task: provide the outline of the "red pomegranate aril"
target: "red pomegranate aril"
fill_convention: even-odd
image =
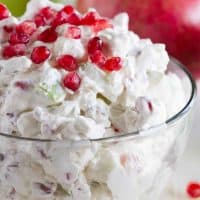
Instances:
[[[53,27],[56,27],[65,23],[67,23],[66,20],[67,22],[67,18],[68,16],[65,12],[61,11],[59,12],[58,12],[51,24]]]
[[[95,37],[91,39],[90,39],[88,43],[87,48],[89,54],[92,54],[98,50],[100,50],[101,52],[102,48],[102,42],[100,38],[99,37]]]
[[[6,6],[4,4],[0,3],[0,20],[7,18],[10,16],[10,12]]]
[[[187,192],[189,196],[189,197],[193,198],[197,198],[200,197],[200,184],[198,183],[190,183],[187,188]]]
[[[96,50],[98,51],[96,51],[92,54],[90,56],[91,61],[99,66],[101,66],[105,63],[106,59],[106,58],[102,52],[103,51]]]
[[[26,44],[28,43],[30,39],[29,35],[23,33],[19,34],[15,32],[14,32],[10,34],[9,41],[11,44],[17,44],[21,43]]]
[[[79,89],[81,83],[81,79],[79,75],[75,72],[71,72],[69,73],[64,77],[63,82],[64,87],[65,87],[73,91],[75,91]]]
[[[54,28],[49,28],[47,29],[41,33],[38,37],[38,41],[39,40],[43,42],[48,43],[55,42],[57,40],[58,36],[58,35]]]
[[[73,6],[69,5],[67,5],[61,10],[63,11],[67,14],[71,14],[75,11],[74,10]]]
[[[10,58],[16,56],[21,56],[25,54],[25,52],[26,46],[23,44],[17,44],[13,45],[11,44],[9,45],[4,47],[2,53],[4,58]]]
[[[30,36],[31,35],[36,31],[36,26],[35,22],[28,20],[26,21],[25,21],[20,24],[16,26],[16,32],[20,34],[25,34]]]
[[[36,15],[34,18],[34,21],[37,26],[37,27],[44,26],[46,25],[45,18],[44,17],[40,15]]]
[[[12,26],[6,26],[6,24],[3,28],[5,32],[10,33],[13,31],[14,27]]]
[[[75,13],[71,13],[73,14],[70,14],[66,20],[66,24],[67,23],[74,25],[80,25],[81,23],[81,19],[79,15]]]
[[[80,39],[81,37],[81,29],[80,28],[75,26],[71,26],[70,28],[69,26],[65,34],[65,37],[75,39]]]
[[[111,28],[114,26],[108,21],[110,20],[104,19],[100,19],[96,21],[93,27],[93,31],[96,32],[98,32],[107,28]]]
[[[116,71],[120,70],[122,66],[121,63],[121,58],[119,57],[111,57],[113,58],[108,59],[102,67],[102,69],[108,71],[113,72],[111,71]]]
[[[38,46],[40,47],[35,47],[32,52],[31,55],[31,59],[33,63],[38,64],[42,63],[47,60],[50,56],[50,50],[45,46]]]
[[[57,62],[58,66],[68,71],[74,71],[78,69],[78,65],[76,60],[73,56],[69,55],[64,55],[60,56],[58,59],[57,57]]]
[[[90,11],[92,12],[89,12],[82,18],[81,23],[83,25],[94,25],[98,19],[99,17],[99,16],[96,12]]]
[[[49,7],[45,7],[43,8],[39,11],[39,15],[43,16],[46,20],[48,20],[54,18],[56,15],[57,11]]]

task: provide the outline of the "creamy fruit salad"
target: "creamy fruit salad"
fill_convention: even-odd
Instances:
[[[161,166],[162,159],[175,139],[173,132],[164,132],[162,136],[157,136],[140,143],[132,142],[110,147],[98,144],[88,146],[82,141],[131,133],[138,130],[145,130],[155,125],[163,123],[183,107],[185,100],[181,82],[175,74],[166,72],[169,59],[168,55],[163,44],[154,44],[148,39],[141,39],[133,32],[128,30],[128,17],[126,13],[122,13],[111,19],[103,18],[93,9],[89,9],[87,13],[81,14],[69,5],[65,6],[53,3],[47,0],[32,0],[28,3],[26,13],[20,18],[13,17],[4,5],[0,4],[0,113],[0,132],[13,136],[42,139],[60,140],[61,144],[53,143],[14,144],[5,140],[0,146],[0,199],[25,200],[123,200],[148,199],[144,192],[140,197],[141,189],[137,188],[137,183],[143,184],[144,191],[150,185],[152,177]],[[73,148],[68,146],[73,141],[77,141],[81,145]],[[160,144],[159,149],[154,148],[154,143]]]

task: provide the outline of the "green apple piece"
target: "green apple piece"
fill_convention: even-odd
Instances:
[[[24,12],[26,8],[26,3],[27,5],[28,0],[1,0],[0,2],[6,5],[14,16],[21,16]]]

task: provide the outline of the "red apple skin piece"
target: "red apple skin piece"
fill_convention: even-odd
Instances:
[[[155,42],[161,42],[166,44],[168,52],[179,60],[188,67],[195,76],[195,77],[200,78],[200,0],[131,0],[123,0],[123,2],[120,0],[78,0],[78,7],[82,12],[85,11],[87,7],[96,7],[100,14],[104,16],[111,17],[118,13],[122,11],[128,12],[130,19],[130,28],[142,37],[145,38],[149,37]]]

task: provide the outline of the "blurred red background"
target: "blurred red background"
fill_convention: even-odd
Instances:
[[[149,37],[155,42],[161,42],[165,43],[170,54],[178,59],[189,68],[196,78],[200,78],[200,0],[122,0],[78,0],[78,9],[82,12],[86,11],[88,7],[95,7],[99,12],[101,14],[108,17],[112,17],[119,12],[127,11],[130,17],[130,28],[142,37],[144,38]]]

